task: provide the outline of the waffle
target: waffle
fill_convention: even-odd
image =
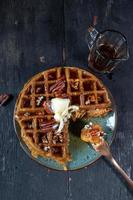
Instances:
[[[36,157],[39,156],[48,157],[53,159],[62,164],[67,163],[71,159],[68,151],[69,137],[68,130],[69,122],[66,122],[62,131],[62,132],[57,134],[55,130],[56,130],[57,124],[54,118],[54,114],[51,112],[46,112],[46,111],[40,101],[45,101],[49,102],[53,98],[57,97],[64,98],[69,98],[72,105],[78,105],[80,109],[72,115],[73,121],[78,118],[87,117],[101,116],[107,114],[110,110],[111,103],[106,89],[103,85],[95,76],[88,72],[78,68],[72,67],[56,67],[58,68],[53,68],[40,73],[35,76],[26,84],[25,84],[23,89],[19,95],[16,105],[15,114],[15,118],[19,124],[21,128],[21,136],[23,140],[31,151],[32,156]]]

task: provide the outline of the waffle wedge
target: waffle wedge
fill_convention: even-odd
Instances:
[[[68,148],[69,144],[69,136],[68,132],[69,120],[65,123],[64,127],[60,133],[55,132],[58,125],[54,118],[54,114],[48,110],[44,109],[43,102],[50,102],[53,98],[57,97],[62,98],[69,98],[72,105],[78,105],[79,109],[77,112],[73,113],[72,118],[74,122],[77,118],[88,117],[103,116],[109,112],[111,108],[111,102],[109,98],[108,93],[106,89],[101,82],[95,76],[88,72],[79,68],[71,67],[56,67],[58,68],[53,68],[40,73],[35,76],[27,83],[26,83],[17,100],[15,112],[15,118],[19,124],[21,129],[21,136],[23,140],[26,144],[34,157],[40,156],[47,157],[51,158],[64,165],[71,159]]]

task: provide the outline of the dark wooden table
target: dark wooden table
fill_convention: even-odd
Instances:
[[[16,97],[26,81],[35,74],[46,69],[50,66],[65,65],[83,66],[86,70],[88,68],[87,62],[88,50],[85,40],[85,36],[88,26],[92,21],[92,16],[98,15],[98,30],[103,30],[107,28],[119,30],[125,34],[128,40],[130,51],[130,58],[127,62],[121,63],[113,73],[113,77],[109,79],[106,75],[100,75],[105,84],[109,87],[116,101],[118,113],[118,123],[117,134],[112,146],[112,150],[115,157],[131,177],[133,177],[133,82],[133,0],[101,0],[18,0],[0,0],[0,93],[13,93],[14,99],[5,107],[0,107],[0,126],[0,200],[81,200],[133,200],[133,195],[125,186],[121,178],[111,166],[103,159],[101,159],[93,165],[88,168],[77,171],[69,172],[62,172],[52,171],[42,167],[28,157],[21,148],[15,133],[13,125],[13,113]]]

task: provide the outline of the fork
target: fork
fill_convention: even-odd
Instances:
[[[110,148],[106,141],[103,139],[100,144],[94,145],[94,144],[92,145],[94,149],[106,158],[115,168],[122,176],[127,183],[129,187],[133,190],[133,182],[130,178],[126,173],[120,166],[117,162],[112,155],[111,150],[110,152]]]

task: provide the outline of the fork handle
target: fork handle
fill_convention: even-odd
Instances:
[[[130,188],[133,190],[133,182],[126,173],[120,166],[117,162],[113,157],[112,155],[109,159],[109,157],[106,157],[112,164],[122,176],[125,180]]]

